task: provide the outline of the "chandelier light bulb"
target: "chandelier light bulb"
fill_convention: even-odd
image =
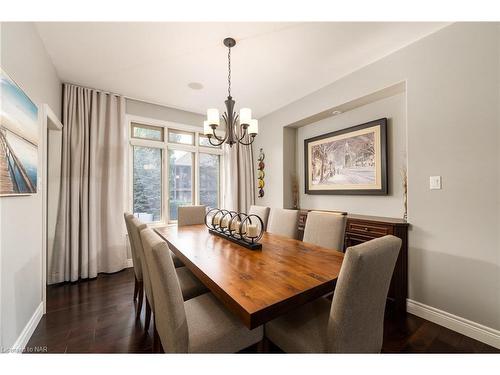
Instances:
[[[258,134],[258,120],[254,119],[251,119],[249,122],[248,133],[250,134],[254,134],[254,135]]]
[[[211,108],[207,110],[207,120],[209,125],[214,125],[218,126],[219,124],[220,118],[218,109],[214,108]]]
[[[241,125],[246,124],[244,125],[249,125],[252,117],[252,112],[250,108],[241,108],[240,111],[239,117],[240,123]]]
[[[206,135],[210,135],[212,134],[212,130],[208,121],[209,120],[205,120],[203,123],[204,134]]]

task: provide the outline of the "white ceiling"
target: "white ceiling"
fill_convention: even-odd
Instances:
[[[204,114],[207,107],[223,108],[227,90],[227,50],[221,41],[229,35],[237,40],[237,45],[232,50],[232,93],[238,108],[242,106],[253,108],[254,117],[259,118],[304,96],[384,56],[444,27],[447,23],[347,23],[170,23],[36,23],[39,33],[62,81],[106,90],[143,100]],[[203,90],[193,90],[187,85],[194,82],[203,84]]]

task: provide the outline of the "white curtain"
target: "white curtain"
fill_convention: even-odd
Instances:
[[[124,125],[125,101],[123,97],[65,83],[63,98],[63,135],[61,191],[53,254],[49,261],[48,284],[96,277],[99,272],[109,273],[119,271],[127,266],[127,261],[124,222],[123,218],[126,180],[125,162],[126,158],[126,129]]]
[[[231,147],[225,143],[223,147],[224,155],[224,166],[223,175],[225,186],[223,208],[240,212],[248,212],[249,207],[255,203],[255,189],[253,152],[252,145],[248,146],[235,144]],[[244,141],[248,143],[248,135]],[[238,131],[240,130],[238,125]]]

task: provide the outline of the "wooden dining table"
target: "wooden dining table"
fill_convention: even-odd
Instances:
[[[238,316],[247,327],[252,329],[288,312],[301,305],[327,294],[333,290],[340,271],[344,255],[340,252],[278,235],[265,232],[261,240],[262,250],[251,250],[223,238],[209,233],[205,225],[156,227],[155,231],[168,243],[170,250],[176,254],[190,271],[231,311]]]

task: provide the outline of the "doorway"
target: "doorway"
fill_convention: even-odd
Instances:
[[[59,202],[61,183],[62,131],[63,126],[56,115],[48,105],[44,103],[42,112],[43,118],[43,161],[42,176],[43,183],[42,187],[43,201],[43,242],[42,265],[42,292],[44,315],[46,311],[46,292],[48,281],[48,267],[52,257]]]

